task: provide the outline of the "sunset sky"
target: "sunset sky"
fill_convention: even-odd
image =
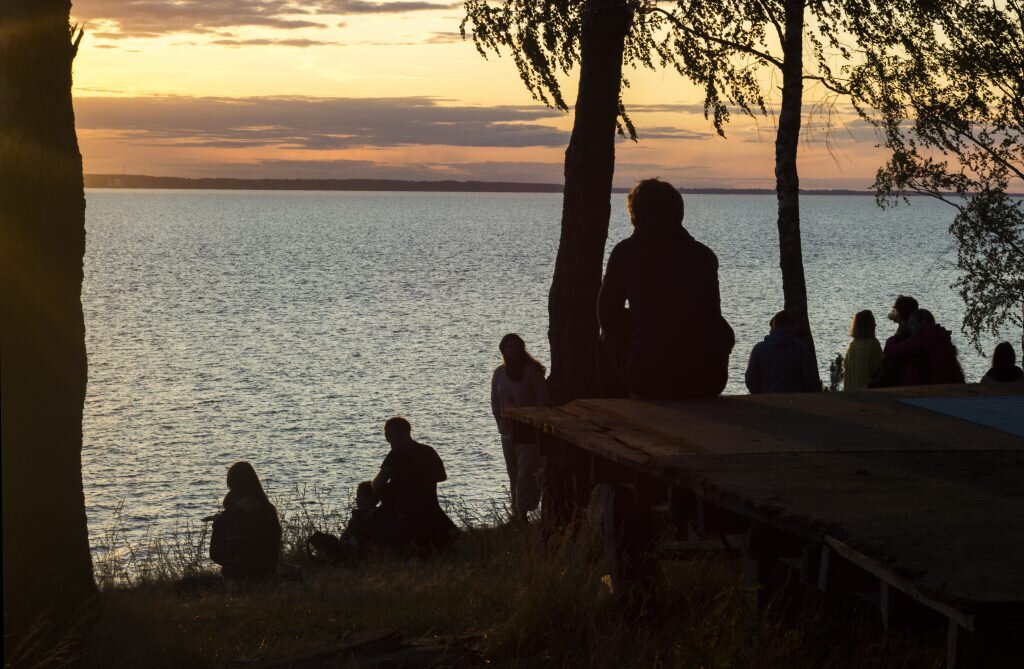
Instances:
[[[75,101],[78,131],[86,172],[187,176],[437,179],[561,182],[562,162],[573,117],[535,102],[521,83],[510,56],[485,60],[457,34],[463,7],[422,1],[296,0],[76,0],[72,20],[86,23],[86,34],[75,62]],[[735,114],[726,139],[717,137],[703,115],[701,93],[673,72],[626,71],[632,85],[623,96],[640,133],[640,142],[619,141],[615,185],[626,187],[642,177],[659,176],[683,187],[772,187],[774,126],[771,117],[755,122]],[[851,114],[844,114],[830,141],[820,131],[805,133],[799,169],[804,188],[866,188],[882,159],[873,132]],[[567,78],[563,89],[570,104],[575,98],[575,81]],[[813,100],[821,93],[812,89],[806,95]]]

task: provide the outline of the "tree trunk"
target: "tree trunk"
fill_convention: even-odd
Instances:
[[[590,0],[585,8],[581,36],[581,67],[573,130],[566,154],[561,235],[549,300],[549,339],[551,347],[551,397],[556,405],[575,398],[593,396],[598,392],[598,343],[597,296],[600,288],[609,221],[614,159],[615,131],[622,75],[622,61],[625,39],[633,19],[633,9],[618,0]]]
[[[809,321],[806,285],[802,255],[799,206],[799,179],[797,169],[797,155],[801,123],[803,70],[802,59],[804,12],[804,0],[785,0],[785,37],[783,43],[783,87],[776,142],[776,171],[780,260],[783,282],[784,308],[793,314],[801,335],[810,347],[817,368],[817,359]]]
[[[2,484],[5,665],[28,663],[26,648],[33,639],[42,660],[73,638],[96,595],[89,549],[81,472],[82,422],[87,370],[81,295],[85,238],[82,163],[75,130],[71,93],[71,67],[75,50],[69,35],[70,0],[4,0],[0,6],[0,294],[0,392],[2,399]]]

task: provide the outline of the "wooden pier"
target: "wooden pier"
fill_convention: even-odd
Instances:
[[[549,467],[545,512],[564,519],[588,503],[596,485],[605,498],[612,576],[623,593],[653,588],[652,509],[662,509],[703,537],[741,536],[747,578],[759,584],[758,605],[763,610],[794,584],[857,595],[877,605],[883,626],[896,627],[923,613],[948,625],[948,667],[1024,667],[1024,388],[994,388],[972,385],[920,387],[846,393],[739,396],[700,401],[579,400],[558,408],[515,410],[508,415],[535,428]]]

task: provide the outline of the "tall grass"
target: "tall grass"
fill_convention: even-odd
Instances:
[[[172,585],[179,576],[214,572],[206,556],[207,526],[185,524],[175,533],[143,547],[128,547],[124,532],[112,531],[122,550],[107,553],[96,562],[105,608],[82,664],[94,666],[213,667],[231,662],[277,658],[334,643],[355,630],[392,629],[413,636],[437,635],[470,645],[496,667],[635,667],[836,667],[940,667],[942,641],[885,635],[871,616],[854,611],[825,615],[833,603],[815,610],[793,629],[758,621],[753,613],[751,591],[742,584],[739,564],[723,554],[659,563],[659,607],[640,621],[625,618],[602,582],[606,570],[595,525],[584,521],[566,530],[507,524],[504,504],[477,511],[455,501],[448,508],[466,533],[451,550],[428,561],[400,559],[379,554],[351,567],[331,568],[308,560],[302,547],[311,530],[338,532],[346,514],[321,502],[322,496],[314,491],[280,507],[286,539],[285,559],[303,565],[304,580],[257,587],[241,592],[208,591],[183,596]]]

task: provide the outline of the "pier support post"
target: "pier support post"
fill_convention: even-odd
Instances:
[[[968,669],[981,666],[986,669],[1018,669],[1024,665],[1024,642],[1020,641],[1023,630],[1018,624],[1011,628],[999,626],[989,626],[982,622],[977,625],[977,629],[972,633],[964,629],[954,620],[949,620],[947,643],[947,669]]]
[[[539,442],[542,454],[545,458],[545,467],[542,512],[542,517],[546,523],[559,527],[566,526],[589,505],[591,485],[589,456],[549,435],[540,435]]]
[[[803,561],[805,557],[802,542],[790,536],[754,522],[749,528],[747,538],[744,571],[744,581],[749,586],[758,586],[755,595],[758,614],[779,616],[786,624],[794,624],[802,611],[802,597],[801,578],[783,559],[789,558]]]
[[[650,506],[638,501],[632,490],[620,486],[604,484],[595,487],[595,494],[600,495],[602,507],[602,521],[606,556],[614,595],[630,615],[641,615],[651,612],[656,604],[656,562],[653,553],[655,535],[652,510]]]

